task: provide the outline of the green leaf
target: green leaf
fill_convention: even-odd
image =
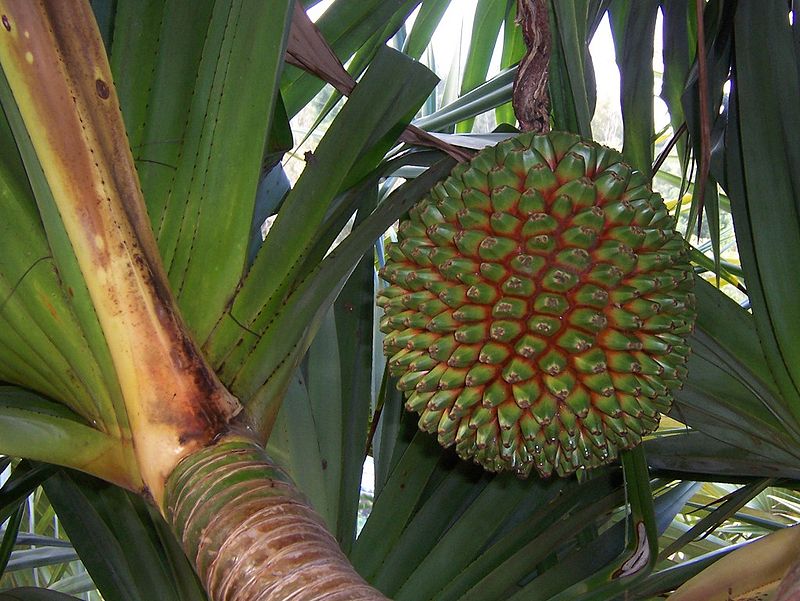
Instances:
[[[800,470],[796,466],[796,460],[792,462],[782,462],[772,457],[766,457],[753,451],[734,446],[696,430],[692,430],[648,440],[645,444],[651,467],[673,473],[680,473],[682,477],[696,477],[700,474],[706,479],[723,481],[732,478],[737,480],[743,477],[770,477],[794,479],[800,479]]]
[[[420,0],[335,0],[315,24],[342,63],[346,63],[350,57],[372,37],[376,30],[381,30],[393,17],[397,12],[404,11],[407,15]],[[289,117],[293,117],[312,100],[325,84],[314,76],[295,67],[287,67],[282,80],[281,89]]]
[[[43,464],[32,465],[24,460],[15,467],[10,477],[0,489],[0,524],[6,521],[17,509],[28,496],[54,473],[54,467]]]
[[[4,217],[0,225],[0,380],[20,384],[65,403],[89,421],[94,420],[112,435],[119,435],[127,429],[127,417],[122,408],[115,374],[106,343],[73,252],[27,133],[4,76],[0,73],[0,97],[4,110],[0,115],[0,145],[4,150],[0,170],[0,204]]]
[[[289,180],[282,166],[279,162],[265,175],[259,183],[249,237],[247,260],[248,267],[252,264],[263,242],[262,227],[267,218],[276,213],[278,208],[291,188]]]
[[[518,68],[514,67],[501,73],[450,103],[442,107],[433,113],[414,121],[414,125],[428,131],[437,131],[442,130],[453,124],[485,112],[511,100],[513,83]]]
[[[475,11],[471,36],[460,88],[460,96],[474,89],[485,81],[498,38],[501,26],[505,19],[507,0],[478,0]],[[456,132],[471,132],[474,121],[469,119],[457,124]]]
[[[663,26],[663,48],[662,55],[664,66],[660,96],[664,100],[669,112],[672,131],[676,133],[685,120],[681,100],[685,87],[690,67],[694,58],[696,47],[696,22],[694,6],[689,0],[672,0],[668,2],[662,2]],[[683,168],[687,167],[684,160],[686,149],[686,141],[682,137],[676,145],[678,157]]]
[[[25,512],[25,505],[21,502],[11,515],[5,525],[2,538],[0,542],[0,578],[6,570],[12,556],[12,552],[16,542],[23,516]]]
[[[355,540],[363,465],[366,454],[367,429],[371,404],[373,352],[373,332],[375,272],[371,248],[359,262],[341,292],[334,305],[334,310],[339,348],[342,410],[341,427],[335,430],[341,437],[342,448],[337,537],[345,552],[349,551]],[[358,217],[363,217],[360,209]]]
[[[659,0],[613,0],[609,9],[615,45],[616,61],[620,71],[623,124],[623,155],[628,162],[650,178],[653,161],[654,118],[653,113],[653,97],[654,77],[652,64],[654,48],[653,40],[659,5]]]
[[[588,524],[610,511],[624,501],[624,493],[613,480],[614,472],[610,470],[595,472],[593,478],[579,487],[572,483],[561,481],[553,485],[557,492],[568,486],[568,493],[559,496],[542,511],[535,513],[508,533],[507,538],[500,540],[474,560],[465,573],[446,589],[442,599],[461,599],[465,601],[475,601],[509,599],[515,591],[520,590],[516,583],[527,580],[559,545],[571,540],[585,529]],[[457,594],[460,589],[468,586],[467,593]]]
[[[516,64],[521,60],[527,50],[522,33],[521,27],[516,24],[517,6],[516,0],[508,0],[503,24],[503,44],[500,65],[501,71],[507,69]],[[516,117],[511,103],[506,103],[495,110],[497,124],[503,123],[516,124]]]
[[[634,587],[632,592],[636,595],[636,598],[647,599],[673,591],[685,582],[715,562],[734,550],[749,544],[753,541],[744,541],[744,542],[728,546],[706,554],[688,559],[680,564],[654,573]]]
[[[586,137],[591,137],[591,120],[589,94],[586,85],[586,58],[588,50],[588,33],[589,5],[588,0],[578,0],[574,2],[561,2],[553,0],[551,4],[550,22],[552,39],[550,69],[550,90],[552,101],[552,109],[555,129],[562,129],[574,132]]]
[[[427,545],[420,545],[419,564],[394,597],[399,601],[410,601],[423,598],[436,598],[440,591],[446,588],[457,575],[496,537],[505,521],[510,518],[521,502],[542,492],[541,487],[532,482],[523,481],[510,474],[493,477],[489,484],[476,492],[467,491],[449,501],[452,506],[459,499],[464,506],[457,520],[438,539],[432,549],[422,557]],[[416,530],[417,537],[423,538],[425,530]],[[460,550],[456,556],[453,552],[454,548]],[[409,526],[409,530],[416,525],[412,522]]]
[[[420,0],[410,0],[404,7],[393,14],[389,21],[376,31],[352,57],[348,62],[347,69],[347,76],[331,74],[333,79],[340,80],[349,76],[354,80],[359,78],[368,66],[378,50],[385,44],[403,32],[405,27],[405,22],[414,6]],[[326,100],[324,106],[319,110],[313,123],[308,129],[302,141],[305,142],[317,129],[340,102],[344,96],[339,89],[334,89]],[[314,65],[319,70],[316,75],[325,74],[334,67],[321,65]],[[336,64],[336,74],[342,69],[341,65]]]
[[[309,344],[325,312],[332,304],[358,260],[377,237],[394,221],[430,190],[431,186],[442,178],[452,169],[453,161],[446,159],[399,189],[378,210],[373,213],[333,251],[325,259],[289,296],[279,312],[274,318],[252,354],[248,356],[241,368],[242,377],[252,381],[266,377],[266,382],[250,400],[249,409],[255,415],[263,417],[280,397],[286,370],[299,361]],[[366,180],[365,187],[374,195],[375,181]],[[296,341],[292,347],[290,341]]]
[[[324,456],[319,440],[329,432],[335,435],[336,430],[332,424],[318,423],[309,395],[305,375],[298,368],[291,378],[267,448],[269,452],[279,458],[283,458],[282,464],[330,528],[335,525],[335,505],[329,497],[329,488],[324,469],[329,465],[329,458]]]
[[[800,305],[794,301],[800,293],[800,281],[786,276],[785,265],[792,265],[800,255],[800,220],[796,193],[800,186],[800,149],[786,134],[800,128],[800,116],[789,108],[800,103],[800,85],[792,35],[783,5],[778,0],[757,6],[741,3],[736,14],[736,36],[734,81],[724,148],[724,186],[732,202],[735,229],[755,322],[767,362],[779,386],[785,407],[792,417],[792,429],[796,433],[800,418],[800,339],[795,334],[793,324],[800,323]],[[758,35],[765,30],[770,32],[768,36]]]
[[[201,586],[178,544],[161,517],[138,497],[119,488],[77,473],[61,470],[45,484],[45,491],[57,513],[63,526],[81,559],[105,598],[121,601],[149,601],[153,599],[168,601],[202,601],[206,598]]]
[[[429,45],[430,41],[451,1],[452,0],[423,0],[411,30],[403,45],[403,52],[416,59],[420,59],[423,53]]]
[[[93,473],[109,480],[131,485],[138,481],[138,474],[129,474],[132,450],[126,449],[120,441],[88,425],[85,420],[63,405],[48,400],[32,392],[9,386],[0,386],[0,453],[63,465]]]
[[[562,562],[557,568],[534,580],[521,589],[510,601],[535,600],[551,598],[555,601],[579,600],[586,601],[599,601],[619,594],[647,576],[655,564],[658,552],[658,528],[656,521],[650,479],[644,450],[640,446],[621,453],[621,461],[624,469],[626,498],[629,509],[629,518],[613,527],[624,533],[625,547],[618,556],[611,555],[613,547],[603,543],[603,538],[613,538],[608,531],[574,555],[580,568],[571,562]],[[582,578],[570,587],[564,587],[565,583]],[[590,576],[598,564],[605,567]],[[596,558],[589,561],[585,558]]]
[[[66,563],[77,560],[78,556],[74,549],[56,548],[49,548],[45,547],[25,550],[14,551],[5,571],[9,572],[27,570]]]
[[[266,351],[283,360],[297,344],[297,337],[272,339],[268,347],[266,338],[254,339],[253,332],[262,335],[283,303],[286,293],[304,274],[306,261],[320,251],[316,244],[331,202],[340,190],[351,186],[372,171],[433,87],[435,78],[429,71],[396,51],[382,49],[319,145],[310,164],[286,199],[246,279],[206,348],[224,380],[245,403],[278,365],[257,359]],[[364,245],[357,256],[365,251]],[[253,354],[256,344],[259,349]]]
[[[408,444],[410,437],[406,440],[400,436],[401,430],[416,429],[416,425],[403,408],[404,399],[402,391],[397,390],[395,379],[391,379],[384,364],[384,369],[381,387],[377,405],[381,408],[373,442],[373,450],[375,478],[375,497],[379,496],[388,479],[391,472]],[[411,422],[406,428],[406,422]]]
[[[436,441],[422,433],[416,433],[415,442],[408,447],[375,501],[370,515],[350,554],[350,560],[361,575],[368,579],[373,578],[379,571],[401,535],[439,460],[440,452]]]
[[[116,78],[121,82],[120,97],[148,208],[171,285],[187,324],[199,340],[205,339],[234,292],[244,268],[263,153],[274,114],[292,1],[272,2],[193,3],[169,2],[142,9],[141,2],[120,3],[111,60]],[[127,73],[130,64],[135,65],[134,73]]]
[[[716,507],[701,518],[689,529],[660,552],[659,559],[663,560],[684,547],[688,543],[695,539],[709,534],[765,489],[773,484],[773,479],[766,478],[751,482],[730,494]]]
[[[75,597],[55,591],[46,589],[29,587],[20,587],[0,592],[0,601],[80,601]]]

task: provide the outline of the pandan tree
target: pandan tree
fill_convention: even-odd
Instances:
[[[432,93],[438,80],[420,60],[450,0],[335,0],[314,25],[305,13],[316,1],[5,1],[0,2],[0,148],[0,450],[13,474],[0,491],[0,519],[6,520],[0,566],[13,565],[26,497],[41,484],[71,539],[64,561],[79,555],[105,600],[474,599],[745,599],[764,592],[784,601],[797,596],[799,532],[776,521],[749,519],[770,536],[704,553],[692,548],[772,486],[794,491],[800,478],[799,280],[789,270],[800,253],[800,154],[794,141],[800,92],[797,8],[784,2],[479,0],[458,98],[441,106]],[[622,154],[591,142],[596,86],[588,44],[604,16],[610,19],[621,78]],[[280,162],[293,145],[289,123],[328,82],[334,88],[315,125],[336,113],[293,187]],[[659,13],[663,29],[662,95],[672,126],[657,136],[653,112],[653,39]],[[361,469],[367,454],[374,459],[376,499],[356,539]],[[707,482],[739,485],[700,508],[704,517],[676,528]],[[669,157],[677,176],[678,203],[651,195]],[[64,593],[27,587],[0,593],[0,599],[70,599]],[[492,134],[470,135],[474,116],[493,110],[500,126]],[[733,227],[740,266],[724,261],[722,250]],[[501,74],[486,80],[501,30]],[[398,243],[374,245],[399,218]]]

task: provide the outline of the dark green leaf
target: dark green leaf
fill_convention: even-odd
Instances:
[[[766,359],[781,391],[785,408],[792,416],[791,428],[796,434],[800,421],[800,337],[795,335],[793,324],[800,323],[800,304],[794,301],[800,294],[800,280],[787,276],[786,265],[792,265],[800,255],[800,213],[798,206],[800,183],[800,150],[788,133],[800,129],[800,115],[789,108],[800,104],[800,85],[791,29],[787,19],[786,6],[778,0],[757,5],[739,2],[735,24],[735,64],[729,120],[723,153],[726,190],[731,200],[737,238],[755,322]]]
[[[0,524],[6,521],[35,489],[49,478],[55,471],[55,467],[45,464],[36,464],[32,466],[29,462],[24,461],[16,466],[11,475],[0,490]]]
[[[460,96],[474,89],[479,85],[485,82],[491,60],[498,38],[501,26],[505,19],[507,0],[478,0],[474,16],[473,25],[468,51],[460,88]],[[473,120],[469,119],[457,125],[457,132],[468,132],[472,130]]]
[[[45,491],[73,545],[104,597],[118,601],[149,601],[156,599],[167,601],[204,601],[205,594],[173,536],[169,545],[165,545],[164,531],[158,525],[160,517],[148,508],[140,498],[119,488],[77,473],[60,470],[45,486]]]
[[[0,601],[81,601],[75,597],[51,590],[31,587],[22,587],[0,592]]]
[[[316,23],[323,36],[343,64],[374,35],[375,31],[380,30],[391,20],[396,13],[402,11],[407,15],[420,0],[336,0],[325,12]],[[312,75],[294,67],[287,67],[282,80],[281,89],[289,117],[294,117],[323,87],[325,83]]]
[[[5,525],[2,538],[0,542],[0,577],[4,573],[11,557],[16,542],[23,516],[25,512],[25,505],[20,503],[11,515]]]
[[[623,154],[627,161],[646,175],[650,177],[653,161],[653,143],[654,131],[653,98],[654,77],[652,64],[654,48],[653,39],[659,6],[658,0],[613,0],[609,9],[621,82],[621,99],[624,131]]]
[[[591,118],[589,94],[586,85],[586,61],[588,42],[589,0],[577,0],[573,2],[561,2],[554,0],[551,3],[551,34],[550,87],[554,125],[556,129],[563,129],[577,133],[585,137],[591,137]]]
[[[415,20],[412,28],[403,45],[403,52],[416,59],[420,58],[427,47],[442,17],[450,4],[451,0],[423,0]]]

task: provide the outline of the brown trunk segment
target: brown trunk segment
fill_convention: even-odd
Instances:
[[[256,443],[237,438],[223,441],[189,456],[180,463],[167,482],[164,513],[201,578],[210,597],[218,601],[386,601],[386,597],[366,583],[354,570],[319,516],[287,476]]]

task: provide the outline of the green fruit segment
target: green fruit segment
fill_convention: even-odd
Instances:
[[[545,135],[524,134],[478,153],[469,164],[461,165],[412,210],[398,228],[398,243],[390,244],[382,277],[390,284],[379,293],[377,303],[385,311],[381,324],[390,371],[406,395],[406,408],[420,414],[420,429],[436,434],[440,442],[493,471],[510,469],[524,476],[535,470],[541,475],[564,474],[614,461],[620,450],[634,446],[658,426],[659,413],[669,410],[673,393],[686,376],[687,336],[694,324],[692,274],[684,241],[672,228],[668,212],[643,176],[622,162],[621,154],[565,132]]]

